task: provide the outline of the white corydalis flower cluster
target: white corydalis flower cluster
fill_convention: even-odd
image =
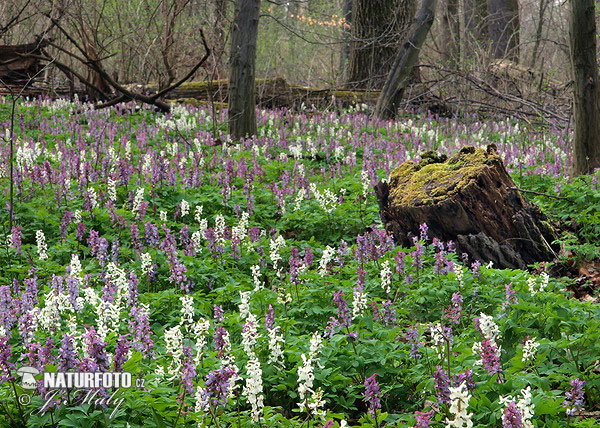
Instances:
[[[392,271],[390,266],[390,262],[387,260],[382,263],[382,266],[380,276],[382,289],[388,294],[391,292],[391,287]]]
[[[449,413],[454,419],[446,419],[446,427],[449,428],[453,427],[460,428],[470,428],[474,425],[471,419],[473,414],[467,412],[468,407],[471,396],[466,386],[466,382],[462,382],[457,388],[450,387],[450,398],[451,402],[449,410]]]
[[[284,356],[283,349],[284,339],[280,332],[280,326],[276,326],[273,328],[268,330],[268,338],[269,336],[268,346],[269,352],[268,363],[276,366],[281,369],[285,368],[284,360]]]
[[[193,297],[188,295],[180,296],[181,308],[181,316],[180,325],[184,327],[186,330],[193,324],[194,312],[193,301]]]
[[[537,352],[537,348],[541,345],[537,342],[535,337],[534,337],[530,339],[529,339],[524,342],[523,348],[523,352],[522,361],[525,362],[532,360]]]
[[[167,372],[171,377],[170,379],[172,380],[180,376],[181,372],[183,352],[183,335],[179,324],[175,326],[165,330],[164,336],[165,344],[165,350],[167,355],[171,355],[171,360],[167,368]]]
[[[219,214],[215,216],[215,231],[216,241],[218,245],[224,246],[226,242],[225,241],[225,228],[226,226],[224,216],[221,214]]]
[[[333,212],[337,207],[339,205],[338,201],[338,197],[329,189],[325,189],[323,193],[319,191],[314,183],[310,183],[310,191],[314,196],[322,210],[329,214]]]
[[[367,307],[367,298],[366,294],[361,286],[359,286],[354,288],[353,292],[352,315],[353,320],[360,316]]]
[[[246,365],[246,375],[247,373],[246,383],[243,389],[242,393],[251,405],[251,417],[256,423],[260,418],[264,404],[262,376],[262,372],[259,360],[254,350],[258,337],[258,332],[257,330],[258,322],[254,314],[251,313],[249,303],[250,292],[240,292],[240,296],[241,302],[239,306],[240,314],[240,318],[247,320],[242,330],[242,345],[249,359]]]
[[[512,402],[514,402],[516,406],[520,411],[522,416],[522,424],[524,428],[533,428],[532,418],[534,415],[534,411],[535,407],[532,401],[531,387],[527,385],[527,387],[521,390],[519,398],[511,396],[500,397],[499,402],[506,408]]]
[[[99,205],[98,203],[98,199],[97,194],[94,188],[89,188],[87,192],[90,200],[91,210],[97,209]]]
[[[246,212],[242,212],[240,220],[238,224],[232,228],[232,240],[236,240],[238,242],[242,242],[246,237],[247,233],[247,229],[249,222],[249,214]]]
[[[152,259],[150,254],[148,253],[142,253],[140,257],[141,259],[141,271],[143,275],[147,275],[153,271],[152,264]]]
[[[69,275],[73,277],[81,277],[82,275],[82,267],[79,258],[77,254],[72,254],[71,261],[69,267]]]
[[[40,260],[44,260],[48,259],[47,250],[48,248],[46,243],[46,239],[43,231],[41,230],[37,230],[36,233],[36,240],[38,256]]]
[[[329,246],[325,246],[327,247],[323,250],[323,253],[319,263],[319,267],[318,272],[320,276],[325,276],[327,273],[327,268],[329,264],[333,259],[336,253],[335,249]]]
[[[188,215],[190,211],[190,206],[188,202],[184,199],[183,199],[180,204],[180,211],[181,217],[184,217]]]
[[[270,239],[270,252],[269,256],[273,264],[273,268],[276,272],[277,278],[281,278],[282,274],[282,268],[277,265],[282,259],[280,252],[285,246],[285,242],[284,238],[280,235],[278,235],[275,240]]]
[[[201,319],[193,324],[192,330],[195,340],[196,352],[195,361],[196,366],[200,364],[203,353],[202,354],[203,350],[206,345],[206,336],[210,327],[210,322],[205,319]]]
[[[492,316],[489,316],[483,313],[480,313],[479,319],[478,323],[480,331],[483,337],[489,341],[496,349],[498,354],[498,358],[500,358],[501,348],[498,343],[501,339],[500,331],[498,326],[493,320]],[[481,342],[476,342],[473,344],[472,351],[473,353],[482,356],[482,346]],[[483,365],[483,357],[480,359],[474,363],[478,365]]]
[[[117,198],[116,187],[116,182],[112,178],[108,178],[107,181],[107,191],[109,200],[113,202],[116,202]]]
[[[302,363],[298,370],[298,392],[300,400],[298,404],[301,411],[309,411],[316,413],[318,408],[323,406],[325,403],[322,399],[322,392],[313,390],[314,378],[314,367],[313,363],[319,365],[319,360],[318,355],[322,347],[322,338],[316,331],[311,338],[309,352],[307,358],[306,354],[301,354]]]
[[[305,199],[306,195],[306,189],[301,187],[298,191],[298,192],[294,201],[293,211],[298,211],[300,210],[302,201]]]
[[[540,292],[544,292],[547,287],[549,283],[549,275],[544,271],[539,277],[539,286],[538,281],[536,277],[532,276],[527,279],[527,285],[530,292],[532,296]]]
[[[445,352],[447,345],[447,340],[444,334],[444,328],[441,323],[437,323],[430,327],[431,336],[432,340],[432,346],[439,358],[442,359],[444,358]]]
[[[465,285],[464,280],[464,272],[462,268],[459,264],[455,263],[453,266],[453,270],[456,276],[456,278],[459,284],[460,288],[464,288]]]
[[[370,179],[366,170],[363,169],[361,172],[361,181],[363,193],[362,194],[362,195],[365,199],[369,193],[370,189]]]
[[[132,212],[133,214],[137,214],[140,210],[141,204],[144,200],[144,188],[140,187],[136,190],[132,206]],[[162,210],[161,213],[162,215]],[[166,212],[165,215],[166,217]]]
[[[262,288],[263,287],[263,283],[260,278],[260,266],[258,265],[254,265],[252,266],[251,267],[251,271],[254,285],[255,285],[254,291],[256,291]]]

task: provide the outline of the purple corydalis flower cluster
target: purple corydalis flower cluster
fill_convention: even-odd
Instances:
[[[516,295],[516,293],[512,287],[512,283],[510,283],[505,285],[505,300],[502,305],[503,309],[504,310],[505,310],[509,307],[514,304],[518,304],[518,299]]]
[[[348,303],[343,296],[343,290],[341,289],[334,293],[333,297],[333,301],[337,308],[337,320],[340,326],[348,327],[352,324],[351,316]]]
[[[414,415],[416,420],[416,424],[414,428],[428,428],[431,424],[432,423],[431,419],[434,414],[434,410],[429,410],[431,411],[425,412],[415,411]]]
[[[566,409],[566,413],[568,416],[572,416],[583,409],[584,396],[584,392],[583,388],[586,382],[579,379],[580,378],[575,378],[570,381],[571,389],[567,392],[565,394],[566,399],[563,401],[563,405]]]
[[[374,373],[373,375],[365,379],[364,385],[365,387],[365,392],[364,396],[367,404],[369,413],[374,416],[377,410],[381,408],[380,386],[376,379],[377,373]]]
[[[451,322],[455,324],[459,324],[462,315],[463,307],[462,309],[463,297],[459,292],[455,292],[452,296],[451,301],[451,305],[445,309],[444,314],[447,319]]]
[[[0,337],[0,385],[8,381],[15,380],[11,373],[15,366],[13,362],[11,362],[12,356],[12,349],[8,342],[9,339],[8,336]]]
[[[206,406],[210,406],[214,409],[221,405],[226,404],[230,388],[232,385],[232,379],[237,378],[237,371],[235,367],[230,365],[226,365],[216,370],[209,372],[206,379],[204,388],[201,391],[201,402]]]
[[[420,337],[419,332],[417,327],[411,327],[407,332],[405,336],[408,341],[410,345],[410,350],[409,354],[411,358],[417,359],[423,357],[420,351],[423,347],[423,345],[420,341]]]
[[[61,341],[61,344],[58,351],[58,371],[65,372],[70,370],[78,366],[79,362],[77,357],[74,351],[73,342],[73,335],[64,335]]]
[[[396,325],[397,315],[392,302],[388,300],[381,303],[381,311],[378,303],[374,302],[370,303],[373,310],[373,315],[374,319],[382,323],[386,326],[391,327]]]
[[[523,428],[523,414],[514,401],[511,401],[505,409],[503,415],[502,420],[502,424],[503,428]]]

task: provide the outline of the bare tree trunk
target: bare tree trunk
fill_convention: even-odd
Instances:
[[[536,30],[534,45],[531,58],[531,62],[530,67],[535,68],[540,49],[541,41],[543,32],[544,20],[544,16],[547,8],[549,4],[549,0],[539,0],[538,19]]]
[[[488,0],[488,26],[489,34],[492,45],[492,54],[494,58],[503,58],[518,62],[519,58],[519,53],[518,49],[519,43],[519,9],[517,0]]]
[[[238,139],[256,134],[255,89],[255,67],[260,4],[260,0],[237,0],[232,35],[229,88],[229,102],[228,106],[229,122],[229,133],[233,138]]]
[[[374,112],[374,116],[385,119],[395,117],[403,87],[405,86],[417,61],[420,50],[434,21],[435,0],[423,0],[419,11],[405,41],[397,54],[395,61],[382,90]]]
[[[350,56],[348,82],[350,86],[356,88],[377,89],[382,87],[391,67],[400,42],[405,36],[415,11],[415,0],[353,0],[352,7],[352,39],[354,40]]]
[[[224,69],[223,64],[223,59],[225,56],[227,34],[226,30],[227,18],[227,10],[228,2],[225,0],[213,0],[214,30],[214,39],[213,43],[214,47],[214,54],[213,56],[215,73],[217,78],[220,78]]]
[[[600,168],[600,89],[598,79],[596,46],[595,0],[571,0],[570,34],[571,48],[571,60],[573,69],[574,87],[574,120],[575,124],[574,141],[574,175],[592,173],[595,168]]]
[[[340,57],[340,68],[343,81],[347,81],[348,76],[348,69],[350,58],[351,48],[351,44],[350,40],[352,36],[351,28],[350,26],[352,22],[352,0],[344,0],[343,5],[343,16],[345,20],[346,26],[343,30],[344,37],[345,39]]]
[[[444,59],[447,63],[459,65],[458,63],[461,58],[461,39],[465,36],[461,32],[459,14],[459,0],[446,0],[443,10],[442,21],[443,28],[442,33],[443,40],[442,42],[443,50],[442,54]]]

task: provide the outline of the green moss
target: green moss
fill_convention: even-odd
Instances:
[[[391,172],[390,181],[390,197],[393,205],[399,206],[404,205],[432,205],[456,193],[475,181],[482,170],[495,163],[501,161],[497,155],[489,154],[482,148],[466,147],[446,161],[444,156],[429,152],[424,154],[421,161],[417,163],[410,161],[405,162]]]

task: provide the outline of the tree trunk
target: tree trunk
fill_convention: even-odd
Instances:
[[[351,30],[352,16],[352,0],[344,0],[343,5],[343,17],[344,17],[346,26],[343,29],[344,40],[340,57],[340,68],[343,81],[348,81],[348,68],[350,59],[351,47],[351,41],[352,34]]]
[[[465,36],[461,32],[460,28],[459,9],[459,0],[446,0],[444,5],[442,19],[442,44],[443,50],[442,54],[446,63],[456,66],[460,66],[459,61],[461,57],[461,39]]]
[[[228,106],[229,122],[229,132],[232,138],[238,139],[251,136],[256,134],[255,89],[255,67],[260,4],[260,0],[237,0],[232,36],[229,87],[229,102]]]
[[[434,20],[435,0],[423,0],[419,11],[405,41],[397,54],[396,58],[380,95],[374,111],[374,116],[384,119],[395,117],[401,97],[403,89],[406,85],[410,76],[414,66],[417,62],[420,49],[424,42]]]
[[[416,9],[415,0],[354,0],[352,4],[352,39],[354,40],[350,56],[348,82],[351,88],[378,89],[382,87],[391,67],[400,44],[404,38]]]
[[[431,152],[422,155],[422,160],[416,164],[411,161],[403,163],[391,173],[389,184],[381,182],[375,188],[378,197],[382,222],[398,243],[407,246],[413,245],[412,237],[419,236],[419,226],[424,223],[428,224],[430,238],[455,242],[457,251],[483,263],[492,261],[495,267],[524,269],[530,264],[554,259],[557,248],[552,248],[549,243],[555,241],[555,235],[543,213],[536,207],[530,204],[520,195],[493,146],[489,146],[487,151],[481,148],[465,147],[449,159]]]
[[[600,168],[600,93],[597,68],[596,45],[595,0],[571,0],[570,38],[571,42],[571,60],[573,69],[574,87],[574,120],[575,124],[574,137],[574,174],[585,174],[592,173],[595,168]]]
[[[519,9],[517,0],[488,0],[488,29],[491,42],[492,54],[493,58],[498,58],[509,59],[515,62],[519,62]]]

